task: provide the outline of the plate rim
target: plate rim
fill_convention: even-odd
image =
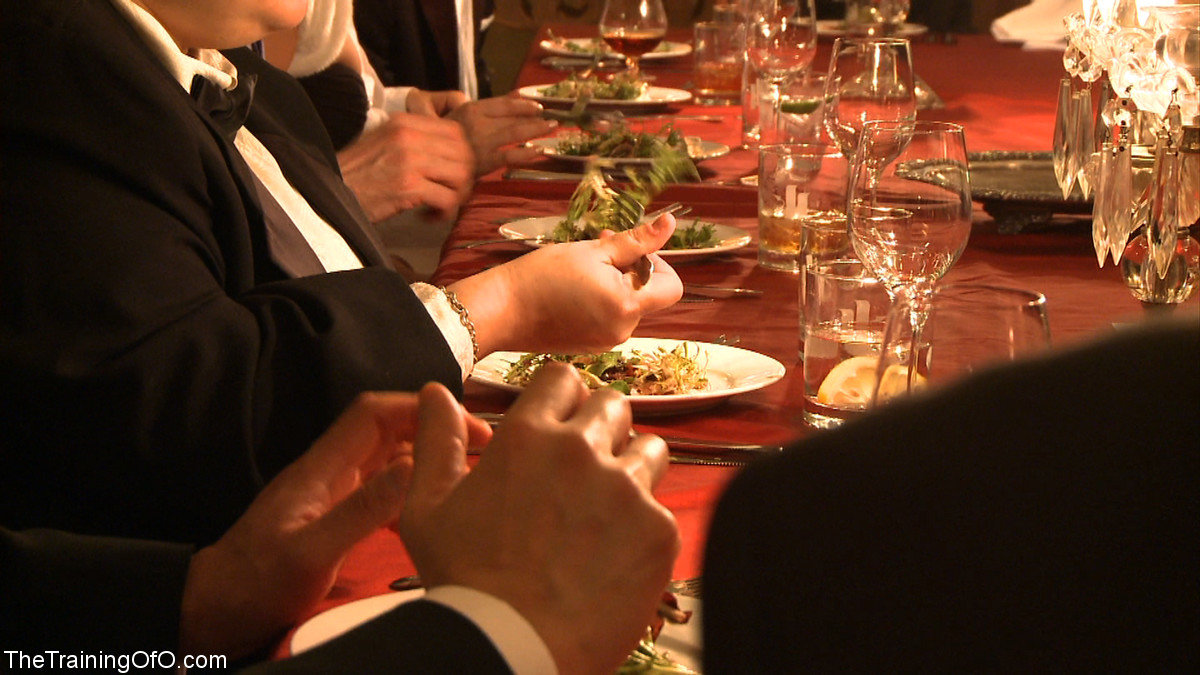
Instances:
[[[663,40],[664,44],[676,45],[677,49],[673,51],[666,50],[658,52],[651,52],[642,56],[642,61],[684,57],[693,51],[692,45],[688,42],[673,40]],[[591,52],[575,52],[565,49],[560,49],[553,46],[553,42],[548,38],[544,38],[537,43],[543,51],[556,56],[564,56],[586,58],[590,56]],[[569,41],[595,39],[588,37],[564,37],[563,39]],[[602,59],[620,59],[615,55],[602,55]]]
[[[716,226],[730,231],[730,236],[722,239],[720,244],[711,247],[688,249],[661,250],[656,253],[668,261],[673,258],[682,259],[712,255],[733,251],[745,247],[751,242],[752,238],[749,232],[735,226],[711,221],[706,222],[712,222]],[[522,240],[531,238],[538,234],[530,232],[520,232],[509,227],[515,224],[537,220],[560,219],[565,215],[548,215],[546,216],[532,216],[516,219],[500,225],[498,229],[501,236],[513,240]],[[525,241],[524,245],[534,248],[540,248],[552,243],[537,243]],[[738,234],[732,234],[736,230]]]
[[[631,406],[667,407],[720,400],[764,388],[781,380],[786,374],[786,365],[774,358],[760,352],[730,345],[724,345],[683,338],[667,338],[635,336],[613,347],[610,351],[639,348],[643,350],[660,346],[672,348],[681,343],[691,343],[717,352],[738,353],[762,362],[764,368],[762,381],[726,389],[685,394],[653,395],[625,395]],[[521,386],[476,377],[480,365],[490,360],[517,357],[529,352],[497,351],[486,356],[477,363],[470,378],[483,385],[515,393],[523,391]],[[645,347],[635,346],[644,343]]]
[[[332,640],[403,604],[416,600],[424,596],[426,591],[423,587],[401,591],[393,591],[357,599],[322,611],[299,624],[288,639],[287,647],[290,656],[295,656],[315,648]],[[338,618],[342,614],[356,614],[356,610],[371,613],[358,621],[347,621],[340,632],[330,635],[323,633],[325,639],[317,640],[307,634],[322,622]]]
[[[818,19],[817,24],[818,35],[837,37],[843,37],[851,34],[845,24],[845,19]],[[927,25],[914,22],[905,21],[895,33],[888,36],[902,38],[920,36],[930,31]]]

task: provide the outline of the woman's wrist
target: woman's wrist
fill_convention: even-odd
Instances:
[[[451,291],[469,316],[474,326],[479,357],[514,345],[517,327],[524,321],[525,309],[516,294],[516,289],[505,266],[502,265],[446,286]]]

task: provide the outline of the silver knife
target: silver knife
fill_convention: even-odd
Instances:
[[[661,434],[657,434],[666,442],[669,448],[683,452],[692,451],[694,453],[680,456],[690,459],[707,459],[715,461],[747,461],[752,458],[768,454],[776,454],[783,451],[783,446],[778,444],[753,444],[695,439]],[[472,414],[494,427],[500,424],[504,418],[504,413],[473,412]]]

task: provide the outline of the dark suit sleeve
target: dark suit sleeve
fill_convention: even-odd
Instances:
[[[34,0],[4,15],[0,67],[4,207],[0,243],[0,402],[6,420],[0,427],[0,514],[11,527],[50,526],[70,531],[205,543],[218,537],[244,509],[263,482],[305,449],[357,394],[365,390],[414,390],[433,379],[461,392],[461,372],[439,331],[402,276],[381,266],[296,279],[287,279],[268,257],[261,208],[235,170],[235,150],[213,133],[190,99],[105,0]],[[365,224],[353,217],[353,203],[330,163],[333,151],[299,85],[259,61],[260,77],[251,118],[259,120],[264,144],[291,149],[285,173],[303,161],[312,184],[325,183],[320,211],[350,242]]]
[[[127,654],[140,650],[177,650],[182,591],[192,550],[191,546],[82,536],[47,530],[13,532],[0,527],[0,642],[5,650],[15,649],[35,653],[53,649],[69,653]]]
[[[513,672],[488,638],[471,622],[452,609],[431,601],[419,600],[405,604],[325,644],[292,658],[259,664],[245,672],[249,675],[264,675],[278,673],[328,673],[337,672],[372,673],[407,673],[458,672],[482,675],[501,675]]]
[[[705,672],[1193,672],[1200,659],[1200,539],[1196,536],[1200,515],[1200,327],[1192,320],[1170,328],[1123,333],[1101,344],[984,375],[926,400],[895,404],[803,442],[783,456],[749,467],[733,481],[716,509],[707,543],[704,586]]]

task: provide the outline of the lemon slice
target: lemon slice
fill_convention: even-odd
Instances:
[[[828,374],[822,382],[817,393],[817,401],[823,405],[836,406],[853,406],[864,407],[870,402],[878,360],[877,356],[856,356],[838,363]]]
[[[817,401],[823,405],[849,407],[864,407],[871,402],[878,363],[878,356],[855,356],[837,364],[824,379],[817,392]],[[908,366],[893,364],[886,368],[880,381],[879,395],[882,402],[908,391]],[[913,376],[912,387],[913,392],[926,386],[926,378],[918,373]]]
[[[894,364],[887,367],[880,379],[878,395],[881,402],[885,402],[898,395],[904,394],[909,391],[908,374],[909,370],[907,366]],[[910,391],[915,392],[926,387],[927,379],[919,373],[913,373]]]

